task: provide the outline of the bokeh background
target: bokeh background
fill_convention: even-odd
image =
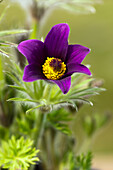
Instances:
[[[40,37],[45,37],[47,33],[53,25],[65,22],[69,24],[71,30],[69,40],[70,44],[75,44],[75,43],[83,45],[91,48],[91,52],[84,61],[85,64],[90,64],[93,75],[94,78],[102,79],[104,82],[103,88],[104,86],[107,90],[106,91],[97,96],[92,98],[94,105],[93,107],[88,105],[83,106],[80,110],[79,116],[77,117],[78,121],[76,125],[73,122],[73,127],[78,135],[82,134],[82,130],[79,123],[79,118],[81,114],[88,114],[86,113],[92,114],[99,113],[97,114],[111,113],[112,116],[113,109],[113,0],[104,0],[102,4],[95,5],[96,10],[96,14],[80,15],[74,14],[65,10],[59,9],[58,8],[51,12],[47,19],[42,21],[40,29]],[[29,18],[28,18],[24,8],[21,6],[14,0],[11,2],[7,0],[7,1],[0,3],[0,12],[1,14],[5,6],[9,4],[9,7],[0,25],[0,30],[4,30],[21,28],[25,28],[29,27]],[[111,115],[111,121],[96,135],[92,143],[92,147],[94,154],[99,155],[107,155],[109,159],[107,160],[113,162],[113,120]],[[113,169],[113,165],[111,165],[110,168]],[[102,158],[106,161],[106,157]],[[107,168],[106,170],[108,170],[108,166]],[[27,11],[27,5],[26,8]],[[82,141],[82,136],[81,139]],[[97,162],[99,165],[98,161]]]

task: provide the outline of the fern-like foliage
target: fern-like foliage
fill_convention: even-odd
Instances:
[[[68,125],[69,121],[73,120],[72,119],[70,115],[70,113],[69,113],[63,109],[58,109],[60,110],[56,110],[49,114],[48,114],[47,118],[49,126],[52,127],[57,130],[67,135],[71,135],[72,133]]]
[[[7,141],[3,141],[1,142],[0,153],[0,166],[4,168],[9,168],[9,170],[28,170],[28,166],[29,168],[30,164],[35,164],[38,160],[39,162],[39,158],[37,157],[36,156],[39,151],[34,148],[32,148],[33,143],[34,142],[29,139],[27,139],[25,140],[22,136],[20,139],[16,139],[15,136],[12,136],[11,139],[6,142]]]
[[[91,170],[91,168],[92,162],[91,164],[92,160],[92,153],[90,152],[86,153],[88,154],[83,154],[83,153],[80,155],[76,157],[75,162],[75,170]]]
[[[73,170],[91,170],[92,162],[92,154],[91,152],[87,152],[86,154],[83,153],[77,156],[74,156],[76,155],[72,152],[74,151],[69,151],[71,152],[68,152],[66,159],[65,158],[63,165],[62,163],[61,168],[62,170],[64,166],[66,169]]]

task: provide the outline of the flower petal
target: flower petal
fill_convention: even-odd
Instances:
[[[86,75],[91,75],[91,73],[89,69],[85,66],[81,64],[80,64],[71,63],[67,64],[67,72],[62,78],[69,76],[70,76],[74,73],[76,72],[81,73],[88,74]]]
[[[21,42],[18,46],[18,50],[26,57],[29,63],[30,64],[34,63],[38,63],[43,64],[45,60],[44,47],[44,43],[38,40],[28,40]]]
[[[61,58],[63,62],[64,61],[65,63],[65,60],[68,48],[68,42],[69,28],[68,24],[66,24],[62,23],[64,24],[59,24],[52,27],[52,28],[46,37],[45,42],[44,41],[45,45],[48,58],[49,57],[54,57]]]
[[[86,47],[79,45],[70,45],[68,46],[67,59],[67,63],[71,63],[69,62],[74,63],[72,62],[76,63],[75,62],[80,64],[86,56],[90,51],[90,49]]]
[[[36,64],[29,64],[31,65],[27,65],[24,70],[23,81],[27,82],[31,82],[39,79],[46,79],[42,72],[41,68],[42,67]]]
[[[56,83],[64,94],[65,94],[69,91],[71,84],[71,77],[70,76],[63,79],[57,80],[52,80],[52,82]]]

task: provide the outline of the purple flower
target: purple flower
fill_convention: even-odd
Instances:
[[[83,73],[88,74],[86,75],[91,75],[91,73],[89,69],[85,66],[81,64],[81,63],[85,57],[90,51],[90,49],[86,47],[77,44],[75,45],[68,45],[69,26],[67,25],[69,24],[59,24],[52,27],[52,28],[46,37],[44,42],[35,39],[31,40],[27,40],[22,42],[18,45],[18,50],[27,58],[29,65],[26,66],[24,70],[23,80],[26,82],[30,82],[41,79],[48,80],[53,82],[57,84],[64,94],[65,94],[69,91],[71,84],[71,75],[76,72]]]

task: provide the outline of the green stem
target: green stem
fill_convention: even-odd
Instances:
[[[36,116],[36,121],[34,126],[35,130],[34,135],[33,133],[34,147],[39,148],[40,148],[43,136],[45,127],[46,119],[47,114],[46,113],[42,113],[39,109],[38,112]],[[30,170],[34,170],[35,166],[33,164],[30,168]]]
[[[36,131],[35,131],[33,139],[34,139],[34,143],[35,147],[39,147],[40,145],[40,144],[44,131],[46,119],[46,113],[42,113],[39,109],[39,111],[36,118],[35,127]]]
[[[56,164],[55,163],[56,159],[55,161],[54,147],[54,139],[52,134],[52,130],[51,132],[52,129],[48,129],[46,133],[46,146],[47,146],[46,150],[47,156],[47,163],[46,164],[48,165],[47,169],[50,170],[56,170],[57,168]]]
[[[88,152],[91,148],[91,145],[92,141],[91,143],[92,139],[90,137],[86,137],[86,138],[81,145],[80,149],[78,150],[77,154],[80,154],[84,152]]]
[[[33,30],[31,34],[29,39],[36,39],[38,36],[39,28],[39,24],[37,20],[35,18],[32,22],[32,28]]]

